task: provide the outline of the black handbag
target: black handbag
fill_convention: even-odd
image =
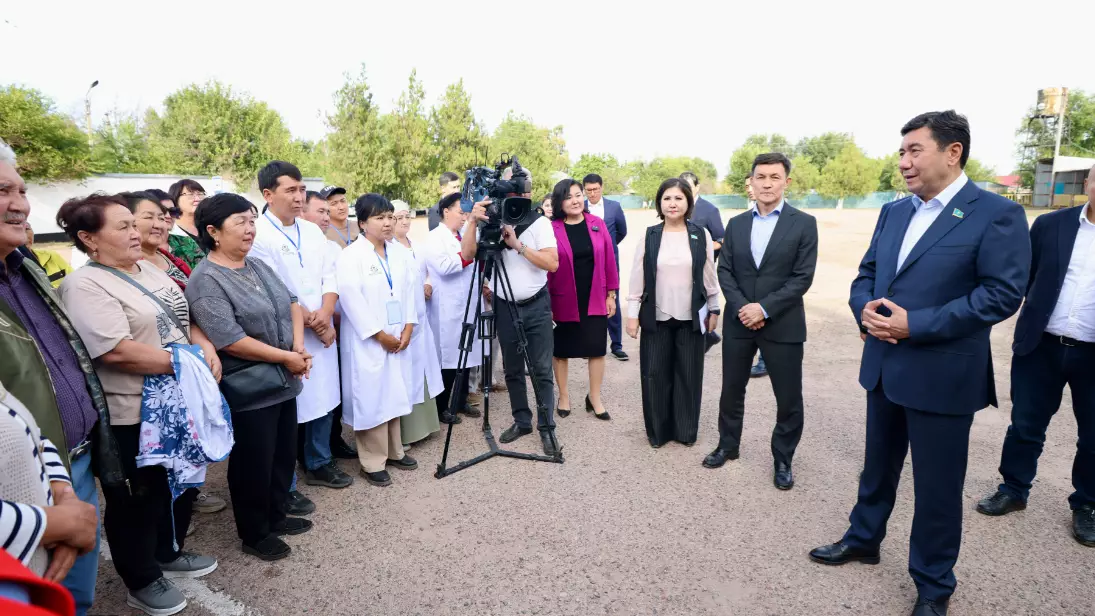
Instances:
[[[240,359],[221,352],[222,370],[222,378],[220,384],[221,391],[231,410],[292,391],[294,377],[280,364]],[[284,348],[280,325],[281,314],[273,293],[262,276],[256,271],[255,273],[274,309],[278,342],[278,348]]]

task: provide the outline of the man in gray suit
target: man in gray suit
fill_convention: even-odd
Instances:
[[[775,466],[774,483],[781,491],[793,488],[791,464],[803,428],[802,366],[806,327],[803,297],[812,284],[817,258],[818,234],[815,218],[793,207],[784,200],[784,191],[790,184],[791,161],[780,152],[759,155],[753,162],[751,183],[757,200],[750,210],[731,219],[727,226],[718,266],[719,282],[726,298],[723,351],[723,388],[720,402],[719,445],[703,462],[705,467],[716,468],[738,457],[746,391],[754,355],[759,348],[765,358],[777,403],[777,424],[773,432],[771,448]]]

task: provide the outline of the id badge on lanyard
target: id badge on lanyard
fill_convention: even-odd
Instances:
[[[377,258],[386,277],[390,292],[390,298],[386,303],[387,325],[396,325],[402,323],[403,317],[400,301],[394,298],[393,280],[391,275],[390,268],[387,264],[387,255],[382,259],[378,253]]]

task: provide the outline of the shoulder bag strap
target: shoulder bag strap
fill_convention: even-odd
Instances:
[[[88,265],[111,273],[135,287],[154,302],[171,320],[188,341],[187,331],[173,310],[168,307],[163,301],[148,290],[137,281],[114,268],[102,265],[91,260]]]
[[[281,334],[280,321],[280,311],[274,294],[267,283],[264,277],[257,267],[251,266],[256,276],[264,289],[267,296],[270,301],[275,313],[275,330],[277,335],[279,349],[283,344],[283,339]]]

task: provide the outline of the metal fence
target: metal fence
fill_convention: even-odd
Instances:
[[[795,207],[807,209],[835,209],[839,206],[845,209],[879,209],[885,204],[900,198],[901,194],[893,191],[875,192],[864,196],[844,198],[842,206],[839,199],[827,199],[815,194],[787,198]],[[748,201],[746,197],[740,195],[713,194],[700,196],[721,209],[732,209],[743,210],[748,208]],[[605,198],[619,201],[624,209],[639,209],[645,207],[645,202],[641,196],[635,195],[609,195]]]

